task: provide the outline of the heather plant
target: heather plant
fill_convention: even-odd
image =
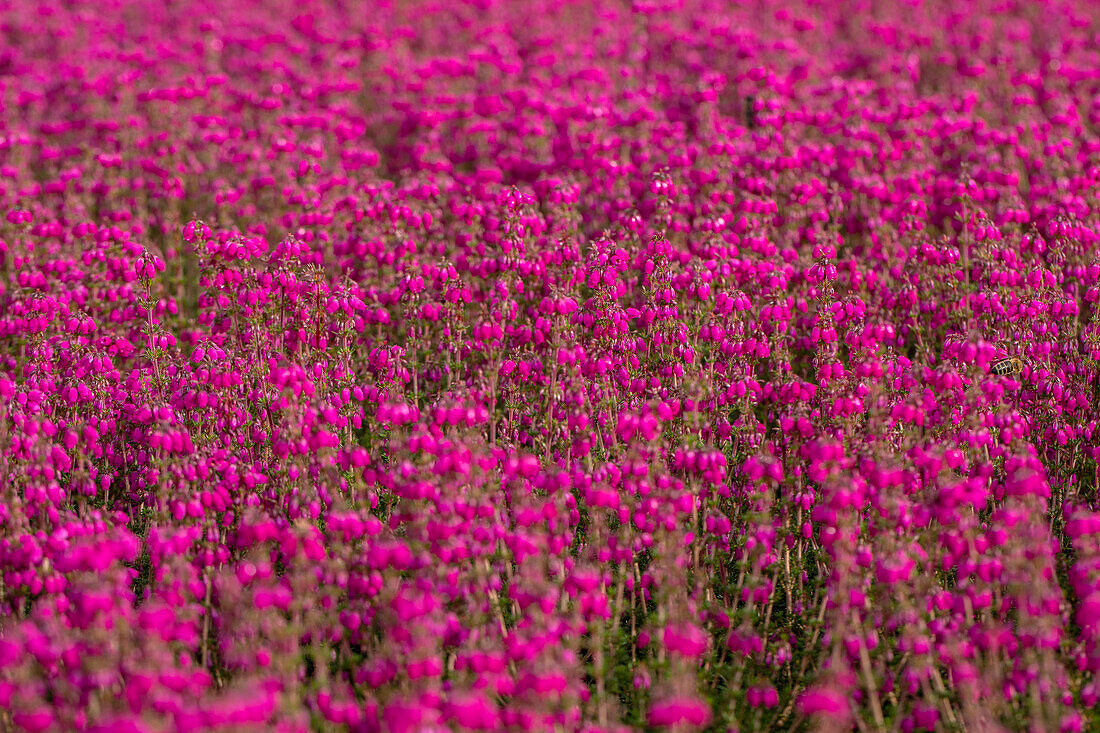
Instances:
[[[0,12],[0,730],[1086,731],[1099,727],[1100,613],[1100,309],[1097,17],[1087,2],[723,3],[704,0],[601,2],[206,3],[72,2],[55,6],[8,0]]]

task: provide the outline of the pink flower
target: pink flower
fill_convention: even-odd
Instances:
[[[685,697],[670,699],[654,703],[649,708],[648,721],[651,726],[668,727],[684,724],[701,727],[706,725],[710,721],[711,715],[710,707],[704,701],[694,698]]]
[[[816,715],[838,720],[847,720],[850,715],[850,709],[847,697],[834,689],[823,687],[815,687],[804,692],[798,699],[798,708],[801,714],[809,716]]]

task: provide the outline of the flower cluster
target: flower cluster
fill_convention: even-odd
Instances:
[[[0,684],[0,730],[540,731],[703,730],[1088,731],[1100,726],[1100,62],[1095,9],[1079,1],[729,3],[710,0],[399,2],[35,2],[0,2]]]

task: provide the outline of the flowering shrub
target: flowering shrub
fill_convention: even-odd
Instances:
[[[1100,728],[1100,391],[1100,53],[1100,21],[1086,2],[730,3],[709,0],[401,2],[26,2],[0,1],[0,730],[278,730],[707,730],[1080,731]]]

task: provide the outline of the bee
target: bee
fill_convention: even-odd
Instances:
[[[1019,376],[1027,365],[1025,361],[1017,357],[1009,357],[993,363],[990,369],[990,374],[998,376],[1010,376],[1014,377]]]

